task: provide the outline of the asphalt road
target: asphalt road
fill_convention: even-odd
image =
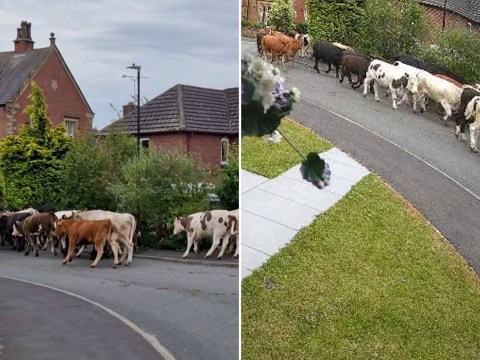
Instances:
[[[75,294],[97,303],[119,314],[148,334],[154,336],[177,360],[198,359],[238,359],[238,317],[238,268],[202,265],[194,265],[134,258],[132,266],[112,269],[110,259],[102,260],[96,269],[89,268],[88,254],[65,265],[61,265],[61,259],[48,252],[41,252],[39,257],[27,256],[4,247],[0,249],[0,304],[6,305],[0,311],[0,325],[2,330],[4,351],[2,360],[20,359],[14,356],[6,357],[21,349],[13,349],[9,340],[14,341],[12,335],[22,336],[22,332],[14,331],[24,327],[26,331],[39,332],[46,329],[42,321],[35,321],[34,314],[54,324],[47,327],[47,335],[58,340],[73,332],[72,324],[78,323],[78,346],[87,348],[92,354],[102,345],[102,341],[88,342],[89,336],[83,332],[106,330],[105,336],[114,336],[118,347],[123,349],[122,340],[128,332],[135,343],[146,347],[119,355],[116,359],[153,359],[150,345],[115,318],[108,319],[109,315],[105,311],[77,299],[68,299],[68,295],[30,285],[19,282],[11,283],[1,277],[15,278],[42,284]],[[70,354],[82,354],[83,350],[67,347],[65,357],[74,358]],[[57,311],[56,315],[68,312],[64,322],[58,320],[58,316],[49,317],[52,311]],[[92,315],[92,311],[103,315],[103,322]],[[48,353],[44,359],[59,359]],[[112,341],[105,341],[103,346],[108,348]],[[46,295],[54,305],[45,300]],[[46,334],[39,334],[41,340]],[[42,346],[35,351],[46,348]]]
[[[360,90],[353,91],[345,81],[342,85],[334,78],[334,72],[317,74],[312,68],[289,62],[287,70],[283,74],[288,88],[294,86],[299,87],[301,102],[295,105],[290,117],[300,122],[334,144],[371,170],[379,175],[401,194],[429,220],[465,258],[478,274],[480,271],[480,235],[478,217],[480,213],[480,157],[470,152],[468,144],[457,140],[454,135],[454,124],[450,121],[447,127],[443,125],[440,115],[430,111],[421,115],[415,115],[410,107],[403,104],[396,110],[391,109],[391,98],[382,98],[378,104],[370,93],[365,99]],[[254,52],[255,46],[253,42],[242,41],[242,53]],[[304,63],[313,64],[312,60],[306,59]],[[327,68],[325,64],[320,64],[320,69]]]

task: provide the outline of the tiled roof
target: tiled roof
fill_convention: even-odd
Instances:
[[[448,0],[446,8],[468,19],[477,23],[480,23],[480,1],[476,0]],[[443,9],[445,0],[417,0],[418,2],[423,4],[428,5],[439,7]]]
[[[149,133],[184,131],[193,132],[228,134],[238,134],[239,124],[238,102],[239,92],[238,88],[233,88],[222,90],[211,89],[178,84],[156,97],[140,107],[140,125],[142,134]],[[102,133],[106,131],[113,126],[119,126],[128,133],[137,133],[137,112],[136,110],[101,130]]]
[[[0,52],[0,105],[5,103],[13,98],[16,93],[22,86],[38,68],[43,62],[50,48],[42,48],[38,49],[31,49],[23,54],[17,55],[13,52]]]

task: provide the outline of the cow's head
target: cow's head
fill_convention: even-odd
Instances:
[[[20,221],[16,221],[13,226],[12,235],[13,236],[15,237],[22,236],[21,229],[21,225],[22,225]]]
[[[61,220],[58,220],[54,228],[53,234],[58,238],[59,238],[67,233],[66,232],[65,220],[59,219]]]
[[[408,82],[406,88],[409,91],[414,95],[416,95],[418,92],[418,79],[416,75],[412,76],[411,75],[408,79]]]
[[[173,234],[176,235],[186,230],[183,224],[183,218],[181,217],[176,217],[174,223],[174,229]]]

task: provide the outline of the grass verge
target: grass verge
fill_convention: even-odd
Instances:
[[[269,136],[264,137],[242,137],[242,168],[246,170],[269,178],[273,178],[281,174],[299,163],[303,160],[297,152],[283,139],[280,143],[274,144],[268,144],[265,139]],[[305,155],[311,152],[322,152],[330,149],[334,146],[325,140],[321,139],[315,133],[290,119],[284,118],[279,128],[281,132]]]
[[[285,359],[480,359],[480,285],[477,277],[464,260],[425,219],[377,176],[370,174],[354,187],[338,204],[316,219],[311,225],[299,232],[292,242],[242,282],[242,359],[250,360]],[[247,153],[251,150],[243,142],[241,150]],[[270,164],[274,157],[269,155]]]

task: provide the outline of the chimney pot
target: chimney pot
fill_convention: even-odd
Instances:
[[[128,104],[123,106],[123,117],[124,117],[131,113],[135,110],[136,107],[133,102],[129,102]]]
[[[26,52],[30,49],[34,49],[34,43],[31,37],[31,24],[25,20],[21,22],[21,27],[17,29],[17,37],[14,41],[14,46],[15,54],[22,54]]]

